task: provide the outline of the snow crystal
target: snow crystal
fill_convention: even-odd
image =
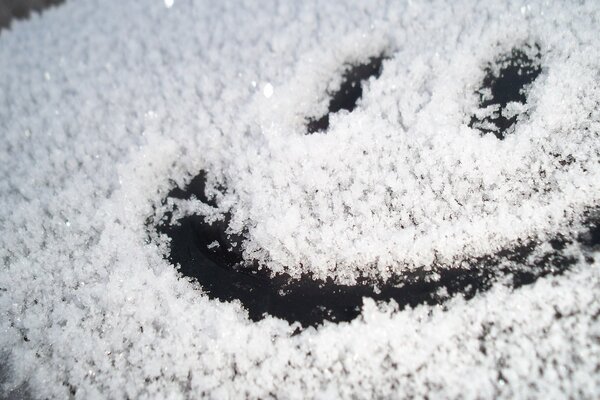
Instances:
[[[266,83],[263,89],[263,93],[266,98],[270,98],[273,94],[273,87],[270,83]]]
[[[566,397],[597,398],[600,391],[600,324],[600,255],[597,247],[572,246],[564,250],[577,261],[569,271],[514,290],[501,283],[467,301],[459,295],[440,306],[405,307],[365,299],[361,316],[351,322],[298,330],[298,326],[270,316],[253,323],[239,302],[211,301],[198,283],[184,279],[166,259],[170,242],[147,225],[173,211],[173,223],[187,215],[202,215],[213,221],[229,220],[228,233],[243,236],[243,258],[275,273],[309,274],[350,284],[361,276],[381,279],[435,263],[453,266],[465,257],[486,256],[530,239],[546,247],[556,235],[580,231],[584,212],[600,205],[600,55],[598,2],[489,1],[375,2],[203,2],[82,0],[67,2],[0,32],[0,172],[0,343],[4,394],[26,387],[33,397],[122,398],[208,397],[212,398],[401,397],[460,398]],[[527,103],[513,102],[501,108],[479,108],[488,94],[479,92],[489,68],[516,48],[526,52],[539,46],[540,75],[522,91]],[[361,95],[354,109],[328,113],[332,94],[340,90],[348,68],[382,56],[381,74],[361,82]],[[207,171],[206,198],[164,200],[171,189],[186,186],[201,170]],[[469,121],[496,115],[517,121],[502,140]],[[308,120],[329,116],[328,129],[308,135]]]

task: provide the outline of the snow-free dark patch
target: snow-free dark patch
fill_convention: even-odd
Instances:
[[[28,18],[31,12],[40,12],[47,7],[60,4],[64,2],[64,0],[2,0],[0,3],[0,30],[3,28],[8,27],[13,19],[21,19]]]
[[[600,209],[593,209],[585,213],[586,225],[589,228],[579,235],[578,240],[582,245],[589,249],[600,249]]]
[[[330,280],[324,281],[314,280],[308,275],[296,280],[285,274],[273,276],[265,269],[259,269],[256,264],[244,262],[240,248],[242,237],[233,237],[225,233],[229,218],[208,225],[202,216],[193,215],[182,218],[178,224],[160,223],[156,229],[171,238],[169,261],[180,266],[180,272],[184,275],[196,279],[210,298],[226,301],[239,300],[247,310],[251,319],[257,321],[268,315],[294,322],[299,322],[304,326],[316,326],[326,321],[350,321],[360,314],[364,296],[380,301],[394,300],[401,307],[423,304],[440,304],[458,293],[468,299],[489,288],[500,278],[515,288],[528,284],[545,275],[562,273],[577,261],[562,252],[571,241],[558,234],[551,242],[552,250],[533,260],[529,260],[538,244],[534,242],[521,243],[490,256],[462,261],[461,266],[435,265],[418,269],[384,282],[377,282],[361,279],[357,285],[341,285]],[[167,196],[187,200],[193,196],[207,203],[211,203],[204,193],[206,175],[202,171],[185,189],[175,188]],[[584,244],[598,242],[599,214],[590,213],[586,218],[589,232],[582,234],[578,240]],[[208,248],[216,240],[220,246]]]
[[[382,55],[369,58],[368,62],[361,64],[348,66],[342,77],[342,82],[339,89],[333,93],[329,93],[330,99],[327,114],[317,118],[310,118],[307,123],[307,132],[310,134],[327,130],[329,126],[329,119],[330,115],[341,110],[353,111],[362,95],[363,91],[362,85],[364,81],[372,77],[378,78],[382,71],[382,64],[385,57]]]
[[[497,107],[494,113],[481,118],[472,116],[469,126],[479,129],[484,134],[492,133],[501,141],[511,130],[518,119],[518,115],[507,116],[503,115],[508,104],[512,102],[523,104],[527,102],[526,91],[527,86],[533,83],[541,72],[540,59],[540,48],[537,44],[532,46],[527,46],[523,49],[513,48],[510,53],[501,55],[495,62],[488,65],[485,70],[485,76],[478,92],[479,98],[479,107],[483,109],[490,107]]]

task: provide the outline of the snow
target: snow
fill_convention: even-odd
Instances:
[[[274,88],[273,90],[273,86],[269,83],[266,83],[263,89],[263,93],[266,98],[270,98],[273,94]]]
[[[543,243],[559,233],[579,232],[581,213],[600,202],[600,105],[598,2],[455,2],[343,2],[203,2],[83,0],[66,3],[0,32],[0,261],[0,351],[12,373],[4,384],[6,393],[24,382],[33,397],[122,398],[210,397],[215,398],[395,397],[470,398],[558,397],[597,398],[600,391],[599,259],[598,251],[575,246],[569,249],[580,261],[564,275],[544,278],[517,290],[500,284],[468,301],[458,297],[442,305],[402,309],[366,300],[362,316],[351,322],[309,328],[294,336],[295,326],[271,317],[251,322],[240,304],[212,301],[165,260],[169,244],[145,223],[177,205],[176,218],[193,213],[217,219],[231,212],[230,232],[248,232],[243,254],[274,272],[306,273],[352,283],[360,275],[384,279],[435,261],[451,267],[462,258],[491,254],[520,240],[533,239]],[[510,104],[503,112],[520,116],[514,130],[503,140],[468,127],[469,118],[477,112],[478,90],[488,62],[526,42],[540,45],[542,73],[527,90],[527,105]],[[384,53],[382,76],[366,82],[357,109],[332,115],[328,132],[306,135],[306,119],[323,115],[346,67]],[[208,171],[208,189],[219,205],[214,208],[196,199],[161,204],[170,188],[183,185],[201,170]]]

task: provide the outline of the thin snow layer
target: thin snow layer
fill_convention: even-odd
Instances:
[[[458,2],[346,4],[342,2],[222,2],[77,0],[20,23],[0,34],[0,174],[0,353],[13,374],[4,384],[8,391],[25,381],[33,397],[121,398],[240,397],[428,397],[433,398],[598,397],[600,386],[599,263],[586,263],[581,248],[569,250],[582,260],[562,277],[548,277],[515,291],[501,284],[467,302],[459,297],[442,306],[407,309],[366,301],[361,318],[350,323],[328,324],[293,335],[294,326],[270,317],[253,324],[239,304],[212,301],[165,260],[169,245],[147,228],[170,187],[183,185],[202,169],[209,172],[209,187],[218,200],[218,213],[232,212],[231,232],[245,232],[244,254],[272,270],[352,281],[360,274],[379,277],[414,266],[493,252],[520,239],[550,237],[600,198],[599,137],[599,3]],[[530,88],[515,131],[502,141],[468,127],[486,65],[513,48],[532,43],[540,45],[542,73]],[[331,115],[328,133],[305,135],[307,119],[327,113],[328,93],[339,87],[345,66],[386,54],[381,78],[367,82],[357,110]],[[186,209],[214,217],[215,211],[201,204]]]

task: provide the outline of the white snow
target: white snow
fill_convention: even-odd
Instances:
[[[270,83],[266,83],[268,84],[265,84],[263,89],[263,93],[266,98],[270,98],[273,94],[274,90],[272,85]]]
[[[350,323],[330,324],[292,336],[295,327],[271,317],[253,324],[239,304],[212,301],[165,260],[169,244],[149,231],[144,222],[178,204],[178,217],[195,212],[217,219],[230,210],[232,233],[249,229],[243,252],[275,273],[285,271],[296,276],[303,272],[351,283],[360,274],[381,278],[436,261],[451,265],[462,258],[492,253],[521,239],[547,240],[565,227],[600,199],[600,42],[598,2],[426,2],[217,2],[82,0],[68,2],[0,32],[0,318],[0,353],[12,372],[5,391],[25,382],[34,397],[67,397],[73,388],[77,398],[218,398],[395,397],[468,398],[562,397],[597,398],[600,391],[599,256],[590,265],[579,248],[570,249],[581,261],[564,276],[543,278],[516,291],[500,285],[468,302],[458,297],[443,306],[399,310],[392,304],[366,302],[361,318]],[[542,73],[529,89],[527,106],[512,104],[505,113],[527,113],[504,142],[468,127],[486,64],[521,43],[540,44]],[[331,116],[328,133],[305,135],[305,119],[326,113],[329,92],[339,87],[345,66],[383,53],[387,55],[381,77],[367,82],[357,110]],[[182,186],[202,169],[209,171],[208,191],[218,196],[218,210],[196,199],[160,204],[174,184]],[[219,183],[229,190],[217,195]]]

